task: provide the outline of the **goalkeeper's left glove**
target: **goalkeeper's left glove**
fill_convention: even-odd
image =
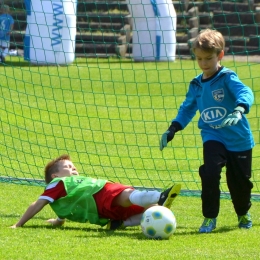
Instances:
[[[179,122],[175,121],[174,120],[168,129],[162,136],[160,142],[160,148],[161,152],[166,146],[167,148],[167,143],[171,141],[174,137],[175,133],[182,129],[182,127]]]
[[[222,121],[221,126],[222,127],[230,126],[235,125],[239,122],[238,121],[242,119],[242,115],[245,111],[245,109],[241,106],[237,106],[234,110],[232,114],[230,114]]]

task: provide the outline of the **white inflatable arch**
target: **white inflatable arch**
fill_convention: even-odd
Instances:
[[[25,3],[27,15],[27,26],[24,41],[24,59],[36,64],[69,64],[73,62],[75,58],[76,21],[76,16],[77,0],[25,0]]]
[[[132,53],[134,61],[174,61],[176,54],[176,28],[177,18],[175,9],[171,0],[127,0],[128,8],[132,17],[132,29],[133,33],[132,42],[133,48]]]

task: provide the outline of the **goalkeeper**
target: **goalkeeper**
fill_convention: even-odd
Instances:
[[[186,98],[180,107],[177,115],[166,132],[162,135],[160,143],[160,150],[163,150],[174,137],[175,133],[185,128],[195,115],[198,109],[200,113],[200,117],[198,121],[198,127],[201,131],[201,135],[203,143],[203,155],[204,163],[199,168],[199,173],[202,185],[202,191],[201,195],[204,220],[199,230],[200,233],[208,233],[215,229],[220,206],[220,181],[222,168],[226,166],[226,178],[233,205],[238,218],[238,227],[248,229],[252,227],[252,222],[249,210],[251,206],[251,192],[253,185],[251,181],[252,150],[254,143],[248,120],[245,116],[249,111],[254,99],[253,93],[250,88],[241,82],[236,73],[225,67],[221,66],[220,62],[224,55],[225,42],[221,33],[214,30],[207,29],[200,32],[193,42],[192,49],[202,73],[195,77],[190,83]]]
[[[59,226],[63,225],[66,219],[77,222],[84,223],[88,221],[92,224],[103,226],[107,224],[107,229],[114,230],[120,227],[127,226],[135,226],[140,224],[142,213],[150,206],[157,204],[170,208],[173,201],[179,193],[181,188],[179,184],[173,186],[165,191],[161,192],[155,190],[151,191],[139,191],[130,186],[123,185],[119,183],[115,183],[105,180],[79,176],[76,168],[68,155],[63,155],[48,163],[45,168],[45,181],[47,184],[45,190],[38,200],[32,203],[21,218],[12,228],[21,227],[36,214],[43,209],[45,205],[49,204],[58,217],[46,221],[55,226]]]

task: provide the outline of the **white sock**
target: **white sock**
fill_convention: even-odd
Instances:
[[[130,226],[136,226],[140,225],[141,219],[143,214],[142,213],[140,214],[134,215],[130,217],[126,220],[123,222],[125,227]]]
[[[156,204],[159,200],[161,193],[157,191],[143,191],[135,190],[130,194],[129,199],[130,200],[132,204],[138,205],[142,207],[146,207],[152,204]]]

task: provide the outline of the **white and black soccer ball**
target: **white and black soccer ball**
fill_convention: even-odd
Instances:
[[[142,231],[145,236],[149,238],[158,239],[167,239],[175,232],[176,228],[177,225],[175,216],[173,212],[169,209],[165,207],[161,206],[154,206],[149,208],[143,213],[141,221],[141,225]]]

